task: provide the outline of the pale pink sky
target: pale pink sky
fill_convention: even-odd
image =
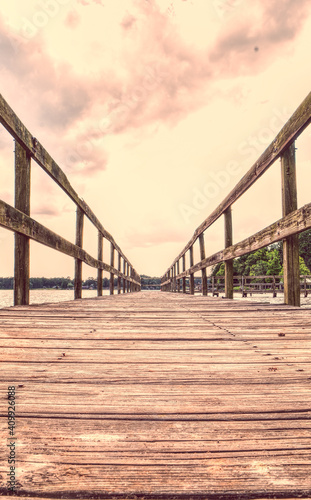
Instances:
[[[191,237],[195,229],[221,201],[260,155],[310,90],[311,6],[309,0],[36,0],[11,0],[0,7],[1,93],[31,132],[42,143],[68,176],[71,183],[114,237],[139,273],[161,275]],[[238,241],[261,229],[281,216],[280,187],[280,168],[278,163],[233,207],[234,241]],[[50,228],[74,242],[75,207],[33,161],[31,215]],[[73,260],[32,242],[31,276],[73,276]],[[0,198],[13,204],[14,145],[8,133],[0,127]],[[309,128],[297,143],[299,205],[309,202],[311,155]],[[0,228],[0,276],[13,276],[13,234]],[[206,232],[207,255],[223,248],[223,220]],[[96,257],[96,231],[86,224],[85,248]],[[85,266],[84,277],[95,276],[97,271]]]

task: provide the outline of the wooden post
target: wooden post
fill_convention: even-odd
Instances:
[[[173,267],[173,291],[175,294],[177,290],[176,277],[176,262]]]
[[[118,253],[118,271],[121,272],[121,255],[122,254]],[[121,278],[122,277],[118,276],[118,294],[121,294]]]
[[[29,305],[29,258],[30,254],[29,249],[29,238],[21,234],[15,233],[15,249],[14,272],[14,305]],[[15,208],[28,215],[30,215],[30,183],[31,161],[30,157],[19,143],[15,141]]]
[[[287,237],[283,241],[283,258],[284,280],[284,300],[285,304],[296,306],[300,306],[300,284],[299,261],[299,243],[298,234]],[[296,167],[295,156],[295,143],[293,142],[283,154],[281,157],[282,194],[282,209],[283,217],[297,209]]]
[[[134,285],[132,281],[130,283],[130,292],[133,293],[134,289]],[[133,275],[133,269],[131,265],[130,267],[130,276],[132,279]]]
[[[97,296],[102,296],[103,294],[103,271],[102,269],[98,269],[97,276]],[[98,235],[98,260],[101,261],[103,260],[103,237],[101,232],[99,230]]]
[[[177,268],[177,275],[181,274],[180,273],[180,264],[179,259],[176,264]],[[177,279],[177,292],[180,293],[180,279]]]
[[[194,295],[194,275],[192,272],[190,275],[190,294],[193,295]],[[191,268],[194,264],[193,249],[193,245],[192,245],[189,250],[190,254],[190,266]]]
[[[130,293],[131,289],[130,284],[130,282],[127,278],[127,293]],[[127,263],[127,275],[128,279],[130,275],[130,266],[128,262]]]
[[[273,276],[273,298],[277,297],[276,286],[276,278],[274,274]]]
[[[206,258],[205,249],[204,239],[204,235],[203,233],[199,235],[200,253],[200,257],[201,261],[205,259]],[[207,281],[206,268],[202,269],[202,295],[207,296],[208,293],[207,288]]]
[[[113,295],[114,293],[114,274],[112,273],[110,273],[110,295]],[[113,268],[114,266],[114,253],[115,249],[113,244],[111,242],[111,253],[110,264]]]
[[[74,299],[82,299],[82,261],[79,259],[75,259],[75,268],[74,291]],[[82,248],[83,244],[83,234],[84,218],[84,214],[80,207],[77,206],[76,217],[76,245]]]
[[[307,287],[307,277],[308,276],[304,275],[304,297],[307,297],[308,296]]]
[[[186,258],[185,253],[182,257],[182,267],[184,273],[186,270]],[[182,280],[182,293],[186,293],[186,277],[183,277]]]
[[[231,259],[225,262],[225,297],[233,300],[233,260]],[[224,213],[225,229],[225,248],[229,247],[233,244],[232,229],[232,216],[231,207],[228,207]]]
[[[127,279],[123,278],[123,294],[127,293],[126,292],[126,280]],[[126,261],[124,258],[123,263],[123,274],[126,275]]]

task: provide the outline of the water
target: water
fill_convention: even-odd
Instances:
[[[30,303],[33,304],[52,303],[66,301],[74,300],[74,294],[73,290],[40,289],[36,290],[30,290]],[[253,301],[270,304],[283,304],[284,300],[283,294],[278,294],[277,298],[273,298],[271,293],[261,294],[249,296],[246,298],[242,298],[240,293],[234,296],[234,300]],[[13,306],[13,290],[0,290],[0,308],[9,307]],[[97,290],[82,290],[82,298],[92,298],[97,296]],[[306,298],[301,295],[301,307],[311,307],[311,294]],[[103,295],[109,295],[109,290],[103,290]],[[223,295],[221,292],[220,297]]]
[[[42,289],[38,289],[34,290],[30,290],[30,304],[34,304],[51,303],[67,301],[74,300],[74,290]],[[9,307],[13,306],[13,290],[0,290],[0,308]],[[82,298],[92,298],[97,296],[97,290],[82,290]],[[103,295],[109,295],[109,290],[103,290]]]

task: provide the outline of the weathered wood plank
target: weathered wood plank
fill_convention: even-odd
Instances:
[[[25,305],[29,304],[29,279],[30,259],[29,239],[27,236],[15,233],[15,245],[14,252],[15,256],[14,261],[14,305]],[[27,153],[19,143],[15,143],[15,208],[29,216],[30,214],[30,179],[31,163],[29,154]]]
[[[225,260],[225,297],[229,299],[233,299],[233,259]],[[225,248],[231,247],[233,243],[232,217],[231,206],[226,209],[224,213],[225,235]]]
[[[75,259],[75,266],[74,289],[74,299],[78,299],[82,298],[82,259]],[[83,238],[84,218],[84,214],[82,210],[77,206],[76,215],[76,243],[75,241],[77,247],[82,248],[83,246]]]
[[[4,227],[10,230],[26,236],[36,241],[77,259],[82,261],[92,267],[116,274],[118,274],[118,270],[105,263],[99,261],[91,256],[84,250],[65,239],[47,228],[30,217],[17,210],[0,199],[0,226]],[[128,280],[133,282],[133,278],[129,277]],[[123,278],[123,273],[119,275]]]
[[[7,436],[7,386],[14,384],[16,388],[17,442],[18,459],[17,478],[19,495],[74,498],[137,497],[159,498],[163,494],[166,498],[227,499],[298,496],[306,497],[310,489],[311,445],[310,377],[311,372],[309,331],[311,327],[310,311],[287,306],[272,306],[199,296],[144,292],[140,294],[124,294],[75,302],[11,308],[0,311],[0,431],[3,442]],[[0,467],[0,487],[4,495],[6,466]],[[286,332],[286,337],[279,337],[279,331]]]
[[[208,257],[199,263],[191,267],[177,277],[179,279],[183,277],[199,271],[205,267],[208,267],[216,264],[220,262],[230,260],[267,246],[283,239],[299,233],[311,228],[311,203],[310,203],[295,211],[248,238]]]
[[[105,238],[113,244],[117,251],[121,253],[122,257],[126,258],[122,251],[116,243],[112,236],[102,225],[85,201],[81,199],[71,185],[65,174],[40,143],[27,129],[0,93],[0,122],[9,132],[14,138],[41,167],[61,188],[84,213]]]
[[[295,140],[311,122],[311,91],[278,134],[274,140],[263,153],[250,169],[221,203],[203,222],[195,231],[193,236],[174,261],[173,264],[182,257],[185,252],[192,246],[202,232],[203,232],[215,222],[225,211],[230,206],[242,196],[258,179],[284,152]]]
[[[97,274],[97,296],[100,297],[103,295],[103,271],[102,269],[98,269]],[[98,261],[103,261],[103,237],[101,233],[102,232],[98,232]]]
[[[205,259],[206,258],[205,247],[204,239],[204,235],[203,233],[199,235],[200,255],[200,257],[201,261]],[[207,288],[208,290],[207,283],[207,279],[206,268],[202,269],[202,294],[203,296],[207,296]]]
[[[299,246],[298,233],[288,237],[283,240],[283,258],[284,280],[284,303],[295,306],[300,306],[300,284],[299,261]],[[283,217],[297,210],[297,197],[296,174],[295,143],[292,143],[290,147],[282,154],[281,159],[282,198],[282,211]]]
[[[114,268],[115,249],[115,247],[114,246],[111,242],[110,260],[111,269],[112,268]],[[110,295],[113,295],[114,293],[114,273],[110,273]]]

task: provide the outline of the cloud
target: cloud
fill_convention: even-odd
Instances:
[[[73,209],[67,205],[62,206],[58,206],[55,201],[56,200],[50,200],[49,202],[45,201],[42,201],[37,203],[32,207],[31,208],[31,215],[32,217],[36,216],[41,215],[52,217],[58,217],[65,213],[68,213],[73,211]]]
[[[169,243],[179,243],[185,241],[185,235],[184,231],[175,229],[173,226],[168,225],[166,221],[162,221],[162,225],[158,222],[147,221],[149,222],[145,226],[146,229],[140,230],[133,228],[127,231],[126,238],[126,245],[130,248],[146,248]]]
[[[53,134],[61,134],[60,144],[55,145],[71,171],[94,173],[106,168],[108,158],[103,140],[106,136],[138,130],[142,132],[162,122],[172,127],[193,112],[206,105],[213,96],[222,91],[216,86],[219,79],[231,77],[232,93],[229,89],[226,94],[228,99],[237,99],[233,80],[243,75],[252,75],[267,66],[275,57],[279,57],[280,51],[300,33],[309,2],[301,0],[298,5],[292,0],[286,0],[254,1],[251,8],[238,9],[219,28],[212,44],[208,41],[200,48],[191,45],[176,21],[160,8],[157,3],[137,0],[126,4],[130,7],[126,12],[119,9],[118,23],[110,29],[120,29],[121,42],[114,55],[108,62],[103,56],[107,43],[104,32],[98,36],[98,51],[93,56],[97,69],[95,73],[79,72],[69,59],[54,58],[51,54],[43,33],[22,43],[7,25],[0,19],[0,57],[3,78],[9,83],[26,111],[31,106],[31,123],[36,123]],[[73,29],[78,37],[83,29],[81,11],[94,4],[105,6],[101,0],[79,0],[76,11],[71,10],[65,19],[65,26]]]
[[[127,13],[124,17],[121,23],[122,28],[126,31],[129,30],[131,30],[134,26],[136,22],[136,18],[129,13]]]
[[[237,23],[227,22],[224,27],[222,34],[219,36],[209,54],[209,60],[215,67],[217,75],[224,77],[251,74],[263,69],[276,57],[281,55],[281,50],[286,48],[286,44],[294,39],[300,33],[307,11],[310,7],[308,0],[303,0],[298,4],[292,0],[283,0],[280,4],[277,0],[260,2],[257,0],[254,4],[254,10],[246,11]]]
[[[81,18],[77,12],[78,11],[73,10],[68,13],[66,18],[65,21],[65,26],[71,29],[76,29],[80,23]]]

